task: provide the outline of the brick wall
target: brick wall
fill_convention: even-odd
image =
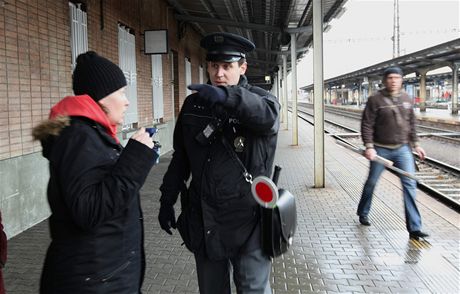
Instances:
[[[33,142],[30,134],[33,126],[47,116],[50,106],[70,91],[70,58],[68,30],[68,17],[62,13],[67,7],[67,3],[62,1],[39,1],[35,0],[21,1],[10,1],[0,10],[0,143],[0,160],[7,158],[24,155],[39,150],[39,143]]]
[[[72,94],[71,85],[71,60],[69,14],[68,1],[56,0],[7,0],[5,6],[0,8],[0,158],[1,160],[41,151],[40,143],[32,141],[31,128],[47,117],[50,107],[64,97]],[[185,27],[184,36],[179,40],[177,36],[177,23],[174,19],[174,11],[162,0],[132,0],[128,1],[118,0],[104,1],[102,21],[100,0],[81,1],[85,4],[88,17],[88,47],[118,64],[118,21],[134,30],[136,41],[136,56],[138,80],[138,109],[140,125],[152,125],[152,107],[151,66],[150,56],[143,55],[143,38],[142,34],[145,29],[168,29],[168,38],[169,48],[178,52],[178,66],[179,103],[182,104],[185,98],[185,56],[192,59],[192,82],[198,82],[198,68],[200,64],[204,65],[204,53],[199,46],[200,36],[189,26]],[[164,110],[166,122],[172,119],[173,106],[171,96],[171,62],[169,54],[162,56],[163,64]]]

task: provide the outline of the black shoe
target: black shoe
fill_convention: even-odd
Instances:
[[[429,234],[419,231],[412,231],[414,232],[409,232],[410,239],[413,239],[418,240],[420,238],[424,238],[429,237]]]
[[[360,216],[359,218],[359,222],[363,225],[368,226],[372,225],[371,224],[367,216]]]

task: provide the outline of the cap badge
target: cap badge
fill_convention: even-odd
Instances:
[[[217,36],[214,36],[214,42],[217,43],[223,43],[224,41],[224,37],[219,35],[215,35]]]

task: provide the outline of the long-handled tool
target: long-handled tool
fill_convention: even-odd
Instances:
[[[412,174],[394,166],[393,167],[393,162],[389,160],[377,155],[373,160],[384,165],[387,168],[399,174],[412,179],[419,181],[417,177],[416,177]],[[339,140],[335,141],[340,145],[362,155],[364,155],[363,154],[365,150],[362,148],[360,148],[346,142]]]

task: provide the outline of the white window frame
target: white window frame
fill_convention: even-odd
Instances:
[[[125,116],[124,124],[124,128],[131,128],[133,123],[138,123],[138,110],[137,87],[136,53],[135,48],[135,38],[134,34],[131,34],[129,28],[118,24],[118,37],[119,59],[119,65],[125,76],[127,81],[127,85],[126,94],[130,104]]]
[[[204,84],[204,71],[203,66],[200,65],[199,68],[199,82],[200,84]]]
[[[71,66],[72,72],[76,65],[76,60],[79,54],[84,53],[88,51],[88,46],[87,23],[87,13],[81,9],[81,3],[75,4],[69,1],[69,10],[71,33],[70,39],[71,55]]]
[[[191,84],[191,63],[190,59],[186,57],[185,60],[185,80],[186,96],[192,94],[192,91],[188,89],[188,87],[187,86]]]
[[[152,91],[153,119],[159,122],[164,116],[164,104],[163,81],[163,72],[162,55],[157,54],[151,55],[152,73]]]

